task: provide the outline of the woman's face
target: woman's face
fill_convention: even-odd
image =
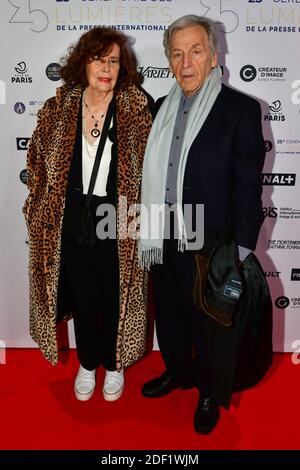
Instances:
[[[106,55],[93,60],[87,63],[86,67],[87,79],[90,87],[96,92],[105,94],[111,92],[114,88],[117,81],[120,68],[120,48],[117,44],[113,44],[110,52]]]

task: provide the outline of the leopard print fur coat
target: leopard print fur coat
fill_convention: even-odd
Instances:
[[[39,112],[37,126],[30,141],[27,157],[27,181],[29,193],[23,208],[29,236],[29,301],[30,333],[45,357],[54,365],[58,363],[57,323],[58,285],[60,265],[61,232],[69,170],[75,142],[77,119],[82,91],[80,87],[71,88],[64,85],[57,89],[56,97],[50,98]],[[133,363],[143,355],[146,343],[147,303],[147,274],[138,266],[137,251],[137,241],[129,237],[120,236],[120,230],[118,226],[118,246],[120,281],[120,308],[116,354],[117,368],[126,367]],[[127,198],[128,207],[139,200],[143,159],[147,138],[151,128],[152,120],[146,96],[138,88],[131,84],[124,90],[118,92],[116,96],[117,110],[117,139],[118,145],[117,194]],[[120,201],[117,210],[121,214]],[[68,318],[73,314],[69,312]]]

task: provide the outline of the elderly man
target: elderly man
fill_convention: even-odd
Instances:
[[[261,111],[258,101],[221,84],[221,71],[218,65],[216,25],[210,18],[187,15],[172,23],[164,35],[164,49],[177,82],[166,97],[159,99],[156,104],[157,113],[148,141],[143,172],[140,253],[141,262],[145,266],[152,265],[156,325],[158,342],[166,368],[161,376],[143,385],[142,394],[148,398],[159,398],[178,388],[186,389],[197,386],[201,394],[194,418],[194,427],[197,432],[207,434],[213,430],[219,419],[219,406],[229,407],[228,399],[220,391],[220,381],[226,383],[226,375],[215,373],[214,357],[211,353],[222,335],[224,328],[195,307],[192,294],[195,281],[196,267],[194,245],[188,243],[187,229],[180,218],[173,217],[170,236],[164,225],[167,219],[163,219],[161,235],[153,237],[145,236],[146,221],[145,208],[149,211],[156,205],[190,205],[194,210],[198,204],[204,204],[204,222],[205,234],[219,234],[230,227],[234,232],[238,266],[254,250],[263,218],[261,195],[261,175],[265,154],[261,125]],[[223,345],[217,345],[221,348],[229,348],[225,333]]]

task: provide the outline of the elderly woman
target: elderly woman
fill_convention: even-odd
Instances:
[[[97,27],[82,35],[75,47],[70,48],[60,72],[64,85],[57,89],[56,97],[49,98],[38,115],[38,122],[31,139],[27,159],[27,168],[29,193],[23,209],[29,233],[30,333],[45,357],[53,364],[58,362],[57,322],[73,315],[77,353],[80,365],[74,386],[75,398],[84,401],[92,398],[96,384],[96,370],[101,364],[106,370],[103,391],[104,400],[117,401],[124,389],[124,369],[143,355],[146,341],[146,275],[138,265],[136,240],[124,231],[128,207],[138,202],[144,152],[151,122],[148,100],[140,86],[140,77],[137,71],[137,61],[129,40],[125,35],[110,28]]]

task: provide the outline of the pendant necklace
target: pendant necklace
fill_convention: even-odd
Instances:
[[[90,114],[92,118],[95,122],[94,127],[91,131],[91,133],[92,137],[97,138],[99,137],[101,132],[99,128],[98,129],[99,120],[96,119],[92,113],[87,103],[86,104],[85,95],[84,98],[84,102],[85,106]],[[100,119],[103,119],[105,115],[105,113],[103,113],[100,117]]]

